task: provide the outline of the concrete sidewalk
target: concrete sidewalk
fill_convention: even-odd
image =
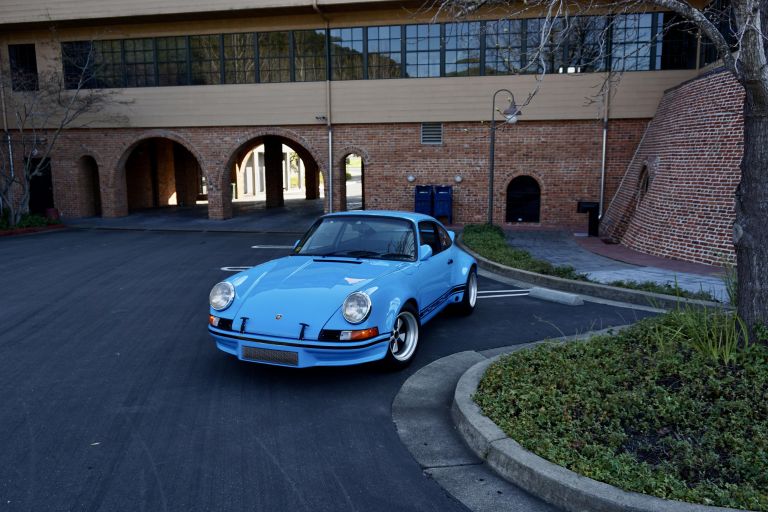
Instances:
[[[685,262],[643,254],[620,245],[605,244],[599,238],[575,237],[569,233],[561,231],[506,231],[505,235],[510,245],[530,252],[534,257],[545,260],[555,265],[569,265],[579,272],[587,275],[590,280],[606,284],[616,281],[632,281],[641,282],[650,281],[660,284],[677,284],[680,288],[693,292],[705,291],[710,293],[720,301],[727,302],[728,298],[725,285],[723,281],[724,271],[717,267]]]
[[[284,207],[266,209],[266,201],[240,202],[233,203],[233,217],[225,220],[209,220],[207,204],[184,207],[173,206],[139,211],[123,217],[113,218],[96,217],[71,219],[62,219],[67,226],[78,228],[93,229],[160,230],[186,231],[265,232],[302,234],[311,226],[315,219],[323,214],[324,199],[308,200],[302,198],[290,199],[286,198]]]

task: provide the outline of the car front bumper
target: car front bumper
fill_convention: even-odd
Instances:
[[[290,367],[339,366],[354,365],[379,360],[385,357],[388,347],[390,334],[386,333],[362,342],[326,342],[247,335],[229,331],[220,330],[209,326],[208,330],[216,342],[217,348],[238,358],[243,361]]]

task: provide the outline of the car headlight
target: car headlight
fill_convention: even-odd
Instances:
[[[209,303],[212,308],[218,311],[223,310],[230,306],[235,296],[235,291],[234,286],[230,283],[225,281],[217,284],[213,287],[209,295]]]
[[[363,322],[369,314],[371,309],[371,301],[368,295],[362,292],[354,292],[347,297],[344,302],[342,308],[343,317],[349,322],[353,324],[357,324]]]

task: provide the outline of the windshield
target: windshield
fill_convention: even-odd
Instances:
[[[324,217],[313,225],[293,251],[293,255],[322,256],[329,256],[416,261],[415,233],[412,223],[403,219],[383,217],[355,216]]]

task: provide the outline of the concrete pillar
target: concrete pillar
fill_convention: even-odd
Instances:
[[[283,185],[283,171],[282,148],[282,143],[278,138],[272,137],[264,137],[264,144],[265,175],[266,187],[266,208],[280,207],[284,206]]]
[[[319,170],[317,164],[312,160],[306,160],[308,161],[303,161],[304,165],[305,191],[305,198],[308,200],[313,200],[319,198]]]

